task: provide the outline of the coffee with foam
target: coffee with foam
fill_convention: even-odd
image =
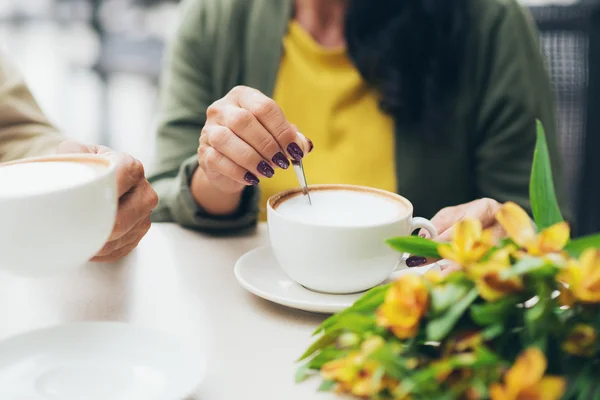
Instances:
[[[101,165],[94,163],[89,163],[70,161],[57,161],[53,162],[29,162],[12,164],[0,167],[0,196],[19,196],[36,195],[69,188],[85,183],[93,179],[106,170],[106,166]]]
[[[310,194],[313,205],[308,204],[307,199],[301,194],[296,194],[280,200],[276,207],[276,211],[288,218],[297,221],[326,226],[339,226],[343,227],[354,226],[366,226],[382,224],[392,221],[409,213],[410,209],[402,200],[396,198],[391,194],[381,194],[376,191],[341,189],[311,190]]]

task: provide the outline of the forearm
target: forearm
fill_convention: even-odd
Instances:
[[[64,139],[48,120],[39,107],[25,83],[22,77],[13,65],[0,54],[0,161],[7,161],[26,157],[43,155],[55,153],[58,146]]]
[[[198,168],[193,175],[190,186],[193,198],[199,206],[207,213],[216,216],[226,216],[234,214],[240,207],[242,196],[242,190],[234,193],[227,193],[222,191],[210,183],[205,174],[203,168]]]

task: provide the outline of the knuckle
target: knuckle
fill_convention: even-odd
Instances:
[[[207,131],[207,139],[211,147],[218,148],[222,148],[226,146],[229,140],[230,133],[228,129],[220,128],[215,128]]]
[[[258,164],[258,162],[254,163],[256,157],[256,153],[254,151],[248,150],[244,151],[240,158],[242,162],[242,165],[253,165]]]
[[[148,206],[149,209],[152,210],[158,205],[159,199],[158,195],[151,185],[147,182],[148,188],[148,192],[146,198],[147,198]]]
[[[267,119],[271,118],[277,115],[279,107],[275,101],[265,96],[262,100],[254,102],[251,111],[253,114]]]
[[[215,169],[218,167],[219,163],[219,157],[218,153],[214,149],[210,148],[206,150],[205,157],[205,162],[208,168],[211,169]]]
[[[258,144],[257,149],[262,153],[267,153],[267,149],[268,151],[272,146],[273,148],[274,143],[271,137],[267,136],[261,140]]]
[[[126,164],[127,162],[127,168],[130,178],[135,182],[139,181],[145,178],[145,173],[143,165],[140,161],[135,158],[129,155]]]
[[[222,104],[221,100],[220,100],[213,103],[207,108],[206,115],[209,120],[214,118],[218,116],[222,113]]]
[[[235,108],[234,111],[232,109],[230,119],[229,126],[233,127],[237,130],[242,131],[249,127],[253,121],[254,117],[250,111],[240,108]]]
[[[245,94],[250,89],[247,87],[242,85],[238,85],[234,87],[229,91],[228,95],[235,96],[241,96]]]

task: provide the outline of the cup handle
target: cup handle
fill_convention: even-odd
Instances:
[[[411,223],[411,232],[413,232],[417,229],[424,229],[428,231],[432,239],[435,239],[438,235],[437,229],[435,227],[430,221],[424,218],[420,217],[413,217]],[[402,270],[402,266],[405,259],[405,255],[403,255],[396,266],[395,271]]]
[[[424,229],[429,232],[430,236],[431,234],[431,239],[435,239],[438,235],[437,229],[435,227],[430,221],[424,218],[418,217],[414,217],[411,222],[412,228],[411,227],[411,232],[413,232],[417,229]]]

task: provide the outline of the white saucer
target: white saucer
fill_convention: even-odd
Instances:
[[[205,358],[193,347],[184,345],[177,339],[155,331],[122,323],[96,322],[71,324],[42,329],[16,336],[0,343],[0,399],[25,400],[181,400],[195,391],[205,374]]]
[[[282,271],[269,245],[252,250],[241,257],[237,262],[234,269],[237,280],[245,289],[262,298],[285,306],[311,312],[324,313],[335,313],[349,307],[365,293],[347,294],[342,295],[336,294],[328,294],[311,291],[293,281]],[[417,273],[422,274],[433,268],[439,269],[439,265],[435,263],[426,266],[408,269],[404,264],[404,268],[392,274],[388,280],[392,280],[405,273]]]

